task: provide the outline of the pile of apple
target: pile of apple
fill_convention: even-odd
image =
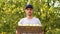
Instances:
[[[41,26],[38,24],[23,24],[25,25],[21,24],[18,26]]]

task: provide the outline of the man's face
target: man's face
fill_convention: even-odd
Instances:
[[[31,16],[33,13],[33,9],[29,8],[28,8],[25,10],[26,14],[26,15]]]

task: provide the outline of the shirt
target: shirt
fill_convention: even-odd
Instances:
[[[24,25],[29,24],[33,25],[34,24],[39,24],[39,26],[42,26],[40,20],[37,18],[33,17],[32,19],[29,19],[26,17],[22,19],[18,22],[18,27],[20,24]]]

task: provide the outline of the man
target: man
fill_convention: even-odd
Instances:
[[[28,4],[25,9],[26,17],[21,19],[18,23],[18,27],[20,24],[24,25],[29,24],[33,25],[34,24],[39,24],[40,27],[41,25],[41,23],[39,19],[34,17],[33,16],[33,6],[29,4]],[[36,34],[34,33],[28,33],[29,34]],[[26,34],[26,33],[22,33],[22,34]]]
[[[25,9],[26,17],[21,19],[18,23],[18,27],[20,24],[24,25],[29,24],[33,25],[34,24],[39,24],[41,27],[41,23],[39,19],[34,17],[33,16],[33,6],[30,4],[28,4]]]

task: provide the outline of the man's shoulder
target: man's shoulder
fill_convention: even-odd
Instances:
[[[39,20],[39,18],[34,17],[35,20]]]
[[[21,18],[23,19],[19,19],[21,20],[25,20],[27,18]]]
[[[26,17],[21,19],[19,20],[21,21],[28,19]],[[39,18],[33,17],[33,20],[39,20]]]

